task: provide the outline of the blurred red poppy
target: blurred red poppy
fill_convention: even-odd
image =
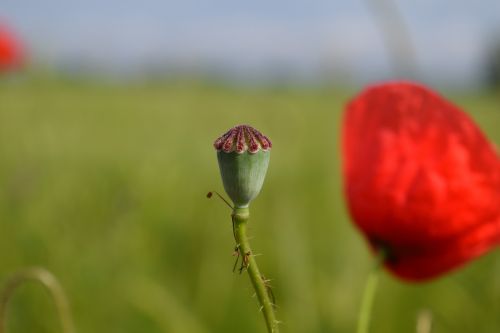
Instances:
[[[19,69],[22,65],[24,61],[24,54],[23,49],[20,42],[12,32],[5,26],[0,23],[0,73],[14,70]]]
[[[347,105],[343,126],[343,169],[346,195],[350,212],[355,223],[375,250],[383,248],[387,254],[385,266],[396,275],[406,280],[415,281],[436,277],[500,246],[500,160],[495,148],[485,137],[471,119],[458,108],[424,86],[406,82],[398,82],[378,85],[368,88]]]

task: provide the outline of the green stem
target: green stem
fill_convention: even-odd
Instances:
[[[7,306],[15,290],[21,285],[30,281],[35,281],[40,283],[48,290],[54,301],[61,322],[62,332],[65,333],[74,333],[75,331],[67,299],[61,285],[54,275],[44,268],[38,267],[32,267],[16,272],[11,276],[1,294],[0,301],[0,333],[6,332],[6,318]]]
[[[250,247],[246,231],[247,224],[249,217],[249,212],[248,208],[235,208],[232,215],[234,226],[234,234],[236,242],[243,260],[243,264],[246,268],[260,304],[263,315],[266,323],[267,329],[269,333],[279,333],[278,322],[275,316],[274,309],[274,305],[269,294],[269,292],[263,277],[259,271],[255,257]]]
[[[383,250],[379,250],[376,263],[370,273],[366,282],[364,291],[360,310],[358,320],[357,333],[368,333],[373,305],[375,295],[378,284],[378,279],[381,268],[385,259],[385,254]]]

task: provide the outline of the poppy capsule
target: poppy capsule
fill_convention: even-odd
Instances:
[[[6,27],[0,24],[0,73],[10,71],[17,69],[21,67],[23,63],[23,52],[21,44],[13,33]]]
[[[342,139],[344,187],[350,213],[354,222],[375,250],[384,249],[386,256],[385,266],[398,277],[411,281],[417,281],[437,277],[497,247],[500,243],[500,160],[495,148],[485,137],[472,120],[457,107],[424,86],[407,82],[397,82],[378,85],[368,88],[348,104],[344,117]]]
[[[236,208],[243,208],[248,207],[250,203],[260,192],[263,185],[269,162],[272,144],[268,137],[267,137],[253,127],[246,125],[239,125],[230,129],[213,143],[217,153],[220,172],[226,192],[233,202]]]

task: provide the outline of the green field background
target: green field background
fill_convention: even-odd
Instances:
[[[262,194],[252,203],[250,227],[253,248],[263,272],[273,283],[283,333],[354,332],[363,286],[373,260],[359,232],[351,225],[342,196],[339,142],[342,108],[356,90],[327,87],[239,87],[191,80],[119,84],[98,82],[23,78],[0,83],[0,281],[3,285],[10,274],[25,266],[44,266],[55,274],[66,289],[78,333],[125,333],[160,332],[193,333],[222,332],[245,333],[264,332],[264,325],[247,276],[232,272],[234,242],[231,229],[230,210],[219,200],[204,197],[209,190],[223,191],[212,143],[217,136],[236,124],[251,123],[274,141],[270,166]],[[373,314],[372,332],[415,332],[417,314],[426,309],[434,315],[434,332],[500,332],[500,255],[498,249],[455,272],[426,284],[406,284],[383,272]],[[9,332],[36,333],[60,332],[54,305],[44,289],[35,283],[22,286],[16,293],[9,308]],[[465,109],[495,144],[500,143],[500,94],[477,92],[445,95]]]

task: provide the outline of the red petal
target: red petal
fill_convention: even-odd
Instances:
[[[345,189],[351,214],[355,222],[372,244],[382,244],[390,249],[392,260],[388,265],[393,272],[406,279],[417,280],[434,277],[460,265],[500,244],[500,160],[495,150],[471,119],[455,106],[425,87],[411,83],[400,82],[374,86],[363,92],[348,105],[343,123],[343,162]]]

